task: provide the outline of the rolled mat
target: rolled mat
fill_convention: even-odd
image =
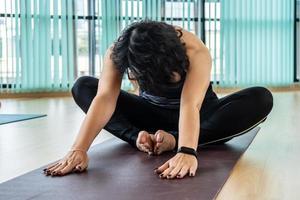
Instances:
[[[153,169],[161,165],[175,154],[174,152],[166,152],[159,156],[149,156],[145,153],[136,150],[126,143],[116,138],[114,138],[92,147],[89,152],[90,161],[88,170],[80,174],[72,174],[61,177],[55,177],[45,176],[42,171],[43,167],[39,168],[21,176],[0,184],[0,199],[10,200],[21,199],[37,199],[92,200],[96,199],[123,200],[151,200],[155,199],[172,200],[199,200],[204,199],[206,200],[215,198],[217,194],[229,176],[235,164],[243,153],[248,147],[259,130],[258,126],[247,133],[237,137],[222,145],[207,145],[198,148],[198,168],[195,177],[186,177],[182,179],[160,179],[158,175],[154,174]]]

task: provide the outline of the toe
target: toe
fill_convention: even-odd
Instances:
[[[155,134],[156,142],[161,143],[162,143],[164,138],[164,133],[166,133],[162,130],[158,130]]]
[[[159,155],[165,151],[173,150],[171,149],[175,148],[175,145],[176,141],[174,137],[174,136],[167,132],[162,130],[158,130],[155,134],[155,138],[156,142],[154,148],[154,153],[158,155]],[[175,144],[174,142],[175,140]]]
[[[148,153],[152,151],[153,149],[153,144],[150,134],[146,131],[140,131],[138,137],[137,142],[137,146],[140,150]]]
[[[155,140],[156,142],[154,147],[154,151],[158,156],[161,152],[160,151],[160,149],[163,143],[164,139],[164,131],[160,130],[158,130],[155,134]]]
[[[145,143],[146,141],[146,135],[145,131],[140,131],[137,138],[136,143],[137,147],[138,146]]]

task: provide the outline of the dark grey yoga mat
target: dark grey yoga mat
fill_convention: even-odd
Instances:
[[[47,177],[42,174],[42,168],[40,168],[21,176],[6,182],[0,185],[0,199],[11,200],[37,199],[92,200],[97,199],[120,200],[151,200],[155,199],[172,200],[183,199],[188,200],[195,199],[199,200],[204,199],[206,200],[213,199],[223,185],[237,161],[250,144],[260,128],[255,128],[249,132],[230,141],[225,145],[211,145],[199,148],[199,166],[195,177],[188,177],[180,180],[176,179],[172,180],[161,179],[153,173],[153,169],[168,160],[174,153],[170,152],[160,156],[147,156],[145,153],[137,151],[126,143],[118,139],[112,139],[101,144],[96,145],[89,151],[90,161],[89,171],[81,174],[73,174],[63,177]]]
[[[37,118],[47,116],[44,114],[0,114],[0,125],[9,123],[21,121]]]

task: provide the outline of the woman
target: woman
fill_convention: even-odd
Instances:
[[[80,172],[86,169],[88,165],[88,159],[87,152],[92,142],[102,128],[132,145],[141,151],[158,155],[166,151],[174,151],[178,149],[177,154],[155,170],[163,178],[182,178],[187,175],[194,176],[198,165],[196,157],[196,150],[198,145],[223,143],[250,130],[265,120],[272,108],[273,101],[271,93],[263,87],[256,87],[248,88],[219,99],[213,91],[210,81],[211,63],[211,58],[208,50],[198,37],[193,34],[178,27],[174,27],[163,22],[141,21],[132,24],[126,28],[116,42],[107,50],[104,61],[104,68],[100,79],[86,76],[78,78],[71,90],[75,101],[82,110],[87,113],[75,142],[71,149],[65,157],[44,170],[46,175],[59,176],[72,172]],[[136,80],[140,88],[139,96],[120,90],[122,77],[126,72],[130,79]]]

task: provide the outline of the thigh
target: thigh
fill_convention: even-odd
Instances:
[[[253,128],[263,121],[271,111],[273,105],[273,101],[272,94],[266,89],[262,87],[252,87],[237,92],[222,98],[221,98],[215,103],[214,110],[207,119],[204,120],[201,124],[200,143],[202,143],[214,140],[233,136]]]

